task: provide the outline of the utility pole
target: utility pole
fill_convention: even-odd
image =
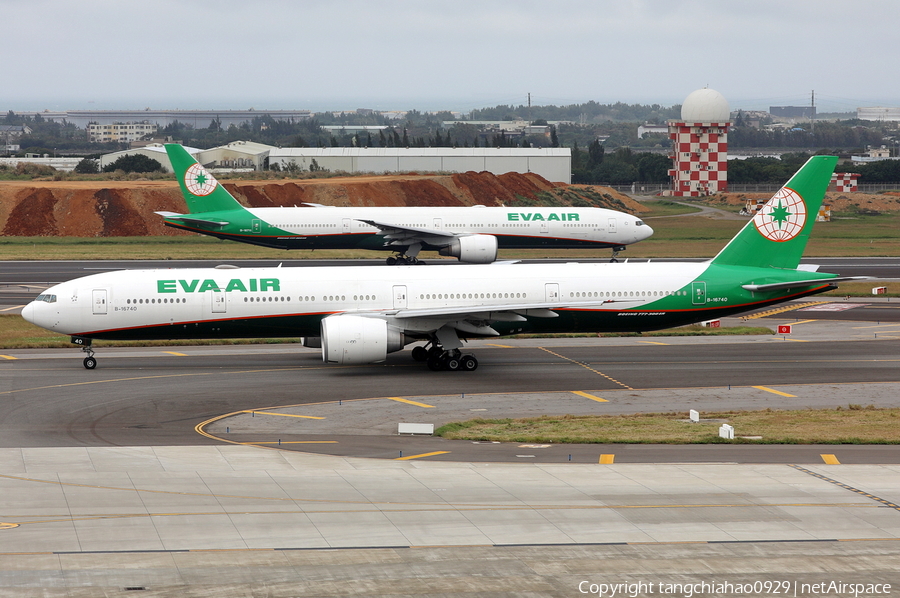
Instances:
[[[811,112],[810,116],[811,120],[811,132],[814,136],[815,111],[815,93],[813,89],[811,92]]]
[[[531,116],[531,96],[530,91],[527,95],[527,106],[528,104],[527,116],[529,125],[530,125],[532,121]]]

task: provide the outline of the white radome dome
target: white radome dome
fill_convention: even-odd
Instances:
[[[728,122],[730,117],[730,107],[724,96],[717,91],[707,88],[703,88],[693,92],[683,101],[681,112],[681,118],[683,122],[700,122],[721,123]]]

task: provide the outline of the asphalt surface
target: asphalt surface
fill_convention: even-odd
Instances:
[[[0,447],[79,446],[142,446],[247,443],[344,456],[387,458],[449,450],[433,459],[463,461],[519,461],[523,453],[515,443],[496,445],[397,435],[398,422],[444,423],[474,417],[520,417],[544,414],[619,413],[741,409],[833,407],[855,403],[900,407],[900,324],[811,321],[806,311],[802,321],[782,313],[779,322],[799,322],[793,335],[741,337],[654,337],[500,340],[469,345],[481,364],[476,372],[433,372],[410,359],[408,351],[392,354],[384,364],[350,367],[323,365],[318,350],[286,345],[203,347],[100,348],[97,370],[84,370],[78,350],[8,350],[0,362],[3,385],[0,394]],[[606,450],[634,462],[716,461],[725,455],[720,447],[630,447],[626,449],[562,444],[527,457],[534,460],[594,462]],[[728,462],[819,462],[820,448],[747,446],[727,449]],[[852,462],[896,462],[899,452],[892,446],[847,451]],[[259,427],[263,419],[245,413],[232,421],[220,417],[250,411],[273,412],[287,406],[274,425]],[[316,416],[330,420],[326,428],[307,424]],[[779,389],[777,394],[757,387]]]

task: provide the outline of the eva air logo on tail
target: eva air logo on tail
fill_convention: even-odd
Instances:
[[[806,206],[801,196],[791,189],[784,187],[770,199],[764,207],[758,212],[753,221],[759,233],[769,240],[783,242],[791,240],[801,232],[806,221],[807,215]]]
[[[184,176],[184,182],[189,192],[196,196],[206,196],[213,192],[216,188],[217,182],[211,174],[198,163],[194,163],[187,170]]]

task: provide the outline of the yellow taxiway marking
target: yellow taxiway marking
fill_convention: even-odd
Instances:
[[[434,406],[397,397],[386,397],[390,400],[396,401],[408,404],[425,408],[434,408]]]
[[[825,464],[832,465],[837,465],[841,463],[839,461],[834,454],[821,454],[820,456],[823,460]]]
[[[808,319],[806,320],[802,320],[791,323],[791,325],[798,325],[812,322],[816,322],[819,320]]]
[[[636,342],[645,344],[662,345],[668,345],[668,343],[659,342],[651,341],[638,341]]]
[[[258,441],[256,442],[246,442],[238,443],[236,444],[249,445],[271,445],[294,444],[335,444],[339,441],[273,441]]]
[[[170,355],[179,356],[186,356],[188,355],[183,353],[172,351],[163,351],[163,353],[172,354]]]
[[[514,348],[516,347],[505,345],[497,344],[493,344],[487,343],[488,346],[492,346],[500,348]]]
[[[449,453],[451,451],[434,451],[436,452],[424,453],[425,454],[412,455],[404,457],[400,457],[393,460],[408,460],[426,457],[438,455],[445,454]]]
[[[581,391],[570,391],[574,394],[593,400],[599,402],[608,402],[608,400],[604,399],[588,393]]]
[[[614,460],[615,456],[614,454],[601,454],[599,460],[599,464],[614,464]]]
[[[10,311],[13,310],[25,307],[24,305],[19,305],[15,306],[12,306],[7,308],[1,309],[0,308],[0,312]]]
[[[311,416],[279,413],[263,411],[249,410],[245,410],[240,413],[245,413],[267,415],[301,418],[322,420],[327,418],[324,417]]]
[[[605,378],[610,381],[623,387],[629,390],[634,390],[633,388],[621,382],[602,372],[595,369],[584,363],[562,355],[544,347],[538,347],[538,348],[559,358],[580,366],[588,370]]]
[[[9,360],[16,360],[17,358],[12,356],[4,355],[0,355],[0,358],[3,358]]]
[[[796,398],[796,395],[791,394],[779,391],[763,386],[755,386],[751,387],[754,388],[775,394],[780,396],[792,398]]]
[[[899,326],[900,326],[900,324],[886,324],[884,325],[873,325],[865,326],[853,327],[853,329],[861,329],[882,328],[893,328]]]

